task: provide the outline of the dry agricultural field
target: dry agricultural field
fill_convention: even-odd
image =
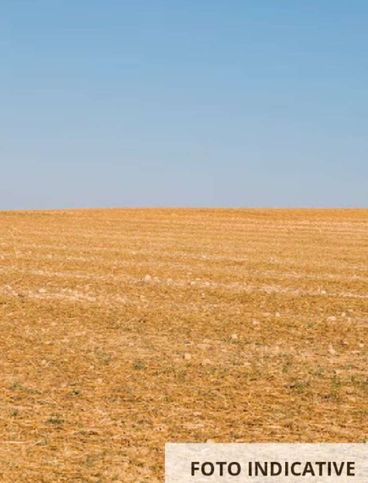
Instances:
[[[360,442],[368,440],[368,395],[368,210],[295,210],[114,209],[29,212],[0,212],[0,405],[0,482],[162,482],[164,442],[170,441],[266,442]]]

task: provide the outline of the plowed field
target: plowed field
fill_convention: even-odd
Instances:
[[[286,210],[116,209],[0,213],[0,482],[162,482],[164,442],[170,441],[267,442],[358,442],[367,441],[368,399],[368,210]]]

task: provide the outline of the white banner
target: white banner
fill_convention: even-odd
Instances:
[[[246,482],[295,483],[368,483],[368,444],[304,444],[274,443],[250,444],[241,443],[227,444],[167,443],[165,449],[165,483],[242,483]]]

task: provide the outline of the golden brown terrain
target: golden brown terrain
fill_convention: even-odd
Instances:
[[[116,209],[0,213],[0,372],[1,376],[0,437],[0,482],[162,482],[164,442],[170,441],[218,441],[359,442],[367,440],[368,294],[368,210],[288,210]]]

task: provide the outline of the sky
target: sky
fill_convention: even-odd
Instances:
[[[368,207],[368,5],[367,1],[272,0],[1,0],[0,6],[0,209],[42,209],[46,208],[163,206],[238,207]]]

